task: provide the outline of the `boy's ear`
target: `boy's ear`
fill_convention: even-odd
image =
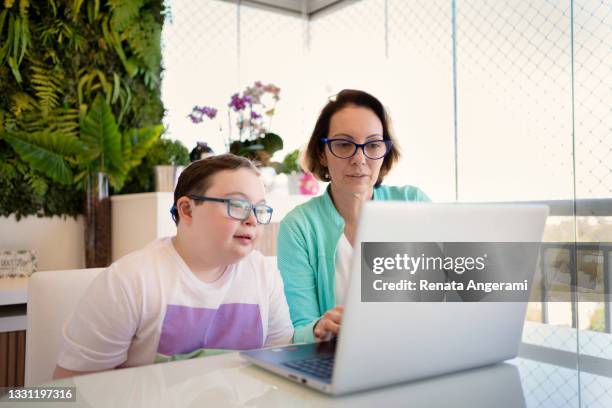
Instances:
[[[181,221],[185,220],[188,224],[191,221],[192,217],[192,208],[190,200],[186,197],[181,197],[177,202],[176,206]]]

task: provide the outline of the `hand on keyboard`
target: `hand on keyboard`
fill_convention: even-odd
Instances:
[[[317,322],[314,327],[314,335],[317,341],[328,341],[334,336],[338,335],[340,328],[342,318],[343,310],[344,310],[343,306],[336,306],[336,307],[327,311]]]

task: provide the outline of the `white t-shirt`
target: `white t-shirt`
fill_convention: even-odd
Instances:
[[[276,267],[267,262],[261,253],[254,251],[237,263],[229,266],[217,281],[205,284],[194,275],[177,252],[170,238],[162,238],[116,261],[96,278],[78,304],[63,330],[63,343],[58,362],[59,366],[69,370],[86,371],[150,364],[155,362],[186,358],[213,353],[217,350],[230,350],[250,349],[289,343],[294,334],[284,293],[282,280]]]
[[[343,305],[346,292],[348,288],[350,275],[351,261],[353,254],[353,248],[344,233],[343,233],[340,238],[337,245],[335,261],[335,287],[336,305]]]

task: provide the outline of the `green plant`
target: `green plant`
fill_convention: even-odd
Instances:
[[[88,174],[99,172],[108,174],[111,186],[120,190],[130,169],[138,165],[148,150],[159,137],[163,129],[162,125],[138,129],[130,129],[121,135],[109,105],[101,94],[98,94],[90,109],[80,122],[80,138],[64,133],[43,131],[34,133],[20,132],[0,132],[0,138],[4,138],[22,158],[35,169],[61,184],[81,183]],[[72,171],[71,163],[76,165],[79,171],[75,176]]]
[[[277,151],[283,149],[283,142],[281,137],[273,133],[268,132],[254,139],[250,139],[242,141],[235,141],[230,144],[230,152],[234,154],[246,157],[263,165],[269,165],[272,155]]]
[[[0,143],[0,152],[13,159],[13,168],[19,162],[24,165],[37,159],[32,155],[26,163],[15,150],[16,139],[59,153],[58,157],[46,155],[47,163],[38,162],[41,170],[31,169],[29,178],[0,178],[0,190],[15,190],[15,183],[21,180],[26,183],[34,179],[47,185],[49,190],[58,183],[46,176],[47,172],[56,174],[64,183],[85,170],[76,163],[78,144],[73,141],[82,139],[83,122],[97,96],[101,95],[109,105],[119,133],[123,135],[132,129],[147,128],[159,123],[163,115],[163,107],[160,97],[160,37],[164,9],[162,0],[83,0],[69,1],[63,0],[17,1],[5,0],[0,7],[0,118],[0,132],[14,143]],[[34,189],[24,186],[18,190],[31,192],[24,202],[39,202]],[[74,211],[68,202],[64,212],[57,208],[60,213],[70,214]],[[41,213],[42,206],[35,210],[28,206],[28,214]],[[114,184],[121,184],[120,176],[116,174]],[[2,206],[0,213],[5,214],[9,207]],[[117,162],[106,162],[116,168],[120,167]],[[137,135],[126,141],[142,137]],[[57,151],[59,146],[66,151]]]
[[[228,117],[229,125],[227,129],[227,142],[231,153],[246,157],[265,166],[271,165],[270,160],[275,152],[283,148],[283,140],[279,135],[269,132],[277,103],[280,99],[280,88],[272,84],[266,84],[256,81],[252,86],[246,87],[242,93],[236,93],[231,96],[229,104]],[[194,124],[202,123],[207,116],[211,120],[216,117],[218,111],[215,107],[201,106],[195,106],[188,116]],[[232,137],[232,116],[238,129],[237,137]],[[268,117],[268,124],[265,123],[264,117]]]
[[[153,168],[157,165],[180,165],[185,166],[189,164],[189,150],[178,140],[174,141],[162,138],[157,140],[139,165],[132,169],[129,173],[123,188],[119,193],[123,194],[154,191],[154,173]]]
[[[601,308],[596,309],[590,317],[590,321],[588,330],[601,332],[605,332],[605,311],[603,306],[599,307]]]
[[[48,216],[71,216],[75,217],[82,212],[83,204],[83,194],[72,187],[55,182],[26,164],[5,142],[0,140],[0,216],[7,217],[13,213],[18,220],[27,215]]]
[[[301,168],[298,162],[299,156],[299,149],[295,149],[286,155],[282,162],[279,165],[277,171],[280,173],[290,174],[294,172],[300,172]]]

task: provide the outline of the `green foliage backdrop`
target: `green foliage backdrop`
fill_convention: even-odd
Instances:
[[[160,66],[161,56],[160,41],[164,9],[162,0],[5,0],[0,6],[0,135],[6,140],[0,140],[0,217],[15,213],[18,217],[31,214],[46,215],[76,215],[82,211],[82,194],[77,185],[63,185],[49,178],[46,173],[34,169],[22,160],[24,156],[12,149],[19,143],[33,141],[52,152],[70,152],[74,147],[74,138],[82,139],[82,124],[97,95],[102,95],[116,119],[118,130],[123,135],[135,129],[153,126],[160,123],[163,115],[163,107],[160,97]],[[78,171],[78,162],[69,160],[69,173]]]

